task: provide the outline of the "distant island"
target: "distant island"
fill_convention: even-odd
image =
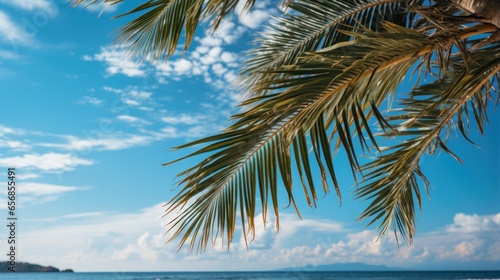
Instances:
[[[24,262],[16,262],[15,271],[18,272],[73,272],[73,270],[71,269],[67,269],[61,270],[52,266],[42,266],[37,264],[33,264]],[[8,267],[9,269],[10,265],[9,262],[5,261],[1,261],[3,262],[0,262],[0,272],[9,272]]]
[[[390,267],[383,265],[373,265],[362,263],[334,263],[336,264],[318,265],[308,265],[301,267],[292,267],[280,269],[277,271],[386,271],[401,270],[401,268]]]

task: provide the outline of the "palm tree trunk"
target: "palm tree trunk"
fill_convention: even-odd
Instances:
[[[477,16],[485,19],[485,21],[490,23],[494,25],[500,29],[500,0],[451,0],[456,4],[462,9],[473,14]]]

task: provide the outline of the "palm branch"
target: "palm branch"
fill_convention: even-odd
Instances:
[[[133,9],[115,17],[137,16],[121,27],[118,31],[115,41],[116,44],[127,46],[131,55],[140,58],[150,58],[154,60],[166,59],[173,54],[180,43],[181,38],[185,35],[184,42],[184,50],[187,50],[191,43],[200,21],[201,20],[210,20],[211,29],[215,32],[224,19],[232,14],[241,0],[148,0]],[[90,5],[94,4],[103,5],[117,5],[125,0],[69,0],[74,6],[81,5]],[[251,10],[256,0],[244,0],[244,7],[242,12]],[[286,5],[289,0],[283,0],[282,5]]]
[[[498,92],[493,86],[500,68],[500,46],[496,38],[499,28],[495,20],[481,15],[495,15],[495,11],[481,14],[471,2],[491,2],[491,0],[349,0],[339,1],[317,0],[282,1],[288,11],[270,24],[257,41],[243,67],[240,85],[249,98],[241,104],[245,109],[233,117],[233,123],[221,133],[177,147],[181,149],[202,145],[199,149],[187,156],[166,165],[191,157],[203,156],[204,160],[179,174],[179,191],[166,206],[166,214],[180,211],[167,223],[173,239],[180,238],[180,247],[189,243],[189,249],[201,251],[221,237],[230,246],[237,224],[241,224],[245,240],[254,238],[256,212],[260,211],[265,225],[270,206],[279,226],[279,209],[278,188],[284,186],[289,204],[300,214],[294,198],[295,169],[308,205],[315,206],[318,198],[317,176],[323,193],[328,193],[331,184],[341,201],[341,187],[338,183],[334,155],[340,149],[345,150],[354,178],[360,180],[356,193],[358,198],[368,200],[368,206],[359,219],[368,221],[368,225],[377,223],[381,237],[391,231],[410,243],[415,232],[415,210],[421,206],[420,184],[426,189],[429,183],[419,166],[421,156],[441,150],[460,160],[446,145],[449,132],[457,128],[468,141],[468,126],[473,121],[482,132],[487,119],[487,106]],[[124,15],[139,15],[121,29],[116,41],[130,45],[131,53],[156,59],[166,58],[174,52],[182,33],[186,33],[185,49],[189,46],[200,19],[211,19],[214,30],[234,9],[238,1],[150,0]],[[413,73],[418,77],[413,89],[394,109],[386,113],[379,111],[382,101],[400,96],[395,94],[405,75]],[[366,153],[376,152],[375,159],[363,165],[358,159],[359,149]],[[395,144],[389,147],[378,147],[379,140],[388,138]],[[373,119],[383,132],[374,133]],[[250,10],[255,1],[245,0],[246,6]],[[117,3],[123,0],[101,0],[102,3]],[[73,0],[77,4],[98,0]],[[431,75],[433,79],[420,79],[420,75]]]
[[[410,241],[416,229],[415,220],[415,199],[421,209],[421,197],[419,187],[419,180],[423,183],[427,191],[429,183],[419,166],[420,158],[426,153],[433,154],[439,149],[449,154],[458,161],[463,162],[445,145],[452,130],[458,129],[468,141],[469,111],[473,114],[475,123],[481,132],[488,121],[487,114],[488,101],[494,100],[492,92],[496,90],[492,83],[494,79],[498,80],[498,73],[500,69],[500,43],[486,49],[471,53],[470,58],[474,61],[474,65],[467,69],[463,57],[457,56],[451,58],[450,66],[454,71],[449,71],[442,77],[434,82],[416,87],[410,94],[408,98],[401,101],[402,107],[395,115],[388,116],[387,120],[393,124],[394,129],[384,134],[388,137],[403,136],[407,139],[393,146],[384,148],[384,154],[362,167],[366,174],[364,183],[356,192],[358,197],[373,198],[372,202],[361,215],[359,219],[370,219],[369,225],[378,222],[381,233],[385,233],[391,229],[395,232],[399,231],[406,240]]]

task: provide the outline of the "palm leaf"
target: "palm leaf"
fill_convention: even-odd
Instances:
[[[332,183],[341,202],[340,186],[337,181],[334,155],[340,148],[345,150],[354,177],[362,176],[362,185],[357,191],[358,197],[369,200],[369,207],[360,215],[361,220],[367,219],[369,225],[380,222],[378,229],[382,236],[391,230],[410,242],[415,231],[415,210],[422,205],[419,184],[429,185],[419,166],[420,158],[426,153],[445,152],[460,160],[446,145],[450,132],[457,128],[468,141],[469,124],[474,123],[482,133],[486,123],[489,100],[493,100],[493,82],[499,75],[499,43],[491,43],[485,48],[485,36],[498,30],[491,24],[476,24],[484,21],[460,10],[452,1],[436,0],[351,0],[339,1],[317,0],[282,0],[288,12],[273,23],[256,43],[260,45],[250,52],[242,73],[242,86],[250,98],[241,104],[247,109],[233,117],[234,122],[222,133],[183,145],[179,149],[202,145],[198,150],[179,160],[197,156],[205,156],[204,160],[179,174],[179,192],[166,206],[166,213],[180,212],[168,225],[172,238],[181,237],[179,247],[189,243],[189,249],[202,251],[220,237],[230,245],[238,222],[238,211],[244,237],[254,236],[256,212],[260,211],[265,225],[268,218],[268,208],[272,208],[278,230],[280,203],[277,188],[283,186],[287,194],[288,203],[300,215],[294,200],[294,177],[292,173],[295,168],[308,204],[315,207],[318,195],[317,184],[321,180],[321,189],[327,194]],[[119,30],[116,43],[129,46],[132,54],[153,59],[165,59],[174,53],[181,38],[185,36],[185,50],[189,47],[200,20],[210,20],[214,31],[235,8],[239,0],[149,0],[121,16],[138,16]],[[383,100],[393,99],[398,86],[411,69],[418,71],[414,88],[398,109],[385,114],[378,109]],[[368,153],[375,147],[381,154],[373,161],[362,166],[357,158],[359,147]],[[117,4],[123,0],[71,0],[76,5],[87,3]],[[378,138],[389,138],[397,144],[387,148],[378,147]],[[384,131],[377,136],[369,124],[373,117]],[[245,10],[252,10],[255,0],[245,0]],[[422,74],[434,77],[435,82],[425,84]],[[314,169],[319,169],[319,179],[315,180]]]
[[[418,181],[423,181],[428,194],[428,181],[422,172],[419,165],[420,159],[427,151],[432,154],[439,148],[449,154],[459,162],[462,162],[446,145],[447,129],[452,129],[453,117],[456,117],[461,132],[467,139],[467,132],[463,129],[464,121],[469,122],[469,116],[462,113],[468,110],[473,110],[476,125],[482,132],[487,116],[487,103],[493,91],[492,82],[500,69],[500,44],[487,49],[471,53],[470,58],[474,60],[475,67],[469,70],[463,65],[467,63],[461,55],[450,58],[453,71],[448,71],[443,79],[417,87],[410,93],[410,97],[402,101],[403,106],[397,115],[388,117],[395,129],[384,134],[385,137],[403,136],[409,138],[400,143],[386,149],[383,154],[375,160],[363,166],[366,176],[364,183],[356,192],[358,197],[372,200],[371,203],[361,215],[360,220],[369,219],[369,225],[377,222],[381,234],[385,234],[389,231],[399,232],[406,241],[411,241],[416,228],[415,221],[415,199],[421,209],[421,198]]]
[[[184,148],[200,144],[208,144],[188,157],[209,153],[205,160],[180,174],[182,178],[178,184],[184,187],[168,204],[167,213],[171,212],[192,201],[195,206],[184,209],[169,225],[173,238],[182,235],[180,247],[189,240],[189,249],[206,250],[207,240],[215,240],[218,234],[227,238],[228,247],[234,233],[237,208],[244,209],[240,213],[243,226],[247,232],[253,233],[256,197],[242,193],[255,193],[258,185],[264,220],[266,216],[267,203],[272,203],[275,216],[280,217],[277,195],[279,172],[284,187],[288,194],[289,203],[295,207],[292,191],[293,187],[292,164],[308,179],[301,181],[306,196],[313,205],[317,199],[309,156],[307,152],[306,137],[311,143],[316,165],[319,169],[324,192],[328,192],[329,181],[333,183],[340,199],[340,189],[337,182],[328,131],[331,124],[335,124],[341,144],[352,155],[351,164],[356,165],[355,150],[350,131],[354,116],[367,119],[372,115],[371,104],[379,105],[396,88],[403,76],[417,60],[416,54],[433,49],[438,43],[427,39],[425,35],[387,22],[385,32],[375,32],[368,29],[352,29],[352,36],[357,38],[356,43],[349,47],[350,56],[340,56],[344,51],[341,46],[305,56],[294,67],[286,66],[279,70],[283,78],[258,85],[277,94],[253,98],[243,104],[251,107],[245,112],[235,116],[236,122],[223,133],[179,147]],[[361,131],[369,131],[369,127],[363,124]],[[204,238],[194,238],[200,234]],[[270,192],[272,201],[267,198]],[[293,161],[292,157],[301,159]]]
[[[184,50],[187,50],[190,45],[201,20],[211,20],[211,29],[214,31],[219,27],[223,19],[231,15],[239,2],[244,1],[244,7],[242,12],[250,11],[253,7],[255,0],[148,0],[128,12],[118,15],[117,18],[129,16],[137,16],[121,27],[115,39],[115,44],[128,46],[130,54],[141,59],[148,58],[155,60],[166,59],[174,53],[184,35]],[[69,0],[74,6],[81,5],[89,5],[98,3],[102,5],[108,4],[113,5],[123,2],[123,0]],[[283,0],[283,5],[287,4],[289,0]]]
[[[261,89],[255,86],[265,80],[272,80],[280,77],[278,73],[269,73],[264,71],[279,68],[285,65],[294,65],[304,53],[325,49],[341,42],[346,42],[352,40],[352,36],[341,31],[349,29],[349,26],[364,26],[377,31],[383,21],[389,21],[402,26],[410,26],[415,14],[405,12],[405,8],[409,5],[418,5],[421,1],[381,0],[344,1],[316,0],[291,1],[289,7],[293,12],[278,18],[271,24],[266,32],[254,42],[260,45],[249,52],[250,59],[245,61],[240,84],[253,95],[262,95],[267,93]]]

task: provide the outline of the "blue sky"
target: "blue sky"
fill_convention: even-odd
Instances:
[[[258,225],[256,237],[247,250],[239,234],[228,252],[218,244],[200,255],[177,249],[175,241],[166,245],[165,225],[169,217],[162,218],[163,204],[174,195],[175,175],[196,162],[188,160],[165,168],[161,164],[185,155],[188,151],[172,152],[169,148],[216,132],[225,127],[241,96],[230,87],[237,74],[243,51],[250,48],[252,37],[277,9],[263,0],[252,13],[231,18],[213,35],[202,25],[188,52],[175,54],[168,62],[139,64],[127,58],[124,49],[112,45],[113,33],[125,20],[111,20],[111,16],[133,7],[125,4],[109,9],[98,19],[100,10],[68,7],[65,0],[0,0],[0,94],[2,101],[0,124],[0,168],[16,167],[19,188],[18,255],[20,260],[82,271],[106,271],[253,270],[344,262],[361,262],[403,267],[434,268],[498,268],[500,264],[500,183],[498,179],[500,118],[498,112],[492,112],[485,138],[475,131],[471,137],[482,147],[477,149],[459,137],[451,139],[450,147],[465,160],[462,166],[446,154],[425,158],[423,168],[432,183],[431,192],[432,202],[426,199],[417,222],[418,230],[412,246],[402,245],[399,250],[392,236],[376,242],[377,234],[355,219],[368,204],[352,199],[353,183],[349,169],[340,169],[344,200],[341,208],[333,193],[319,199],[318,208],[312,209],[302,203],[300,208],[304,219],[300,221],[290,208],[284,210],[279,234],[275,233],[272,219],[264,231],[262,223]],[[0,208],[6,214],[6,195],[0,193]],[[1,252],[8,248],[5,236],[0,237]],[[285,205],[286,198],[283,194],[280,201]],[[6,186],[6,175],[0,181]]]

